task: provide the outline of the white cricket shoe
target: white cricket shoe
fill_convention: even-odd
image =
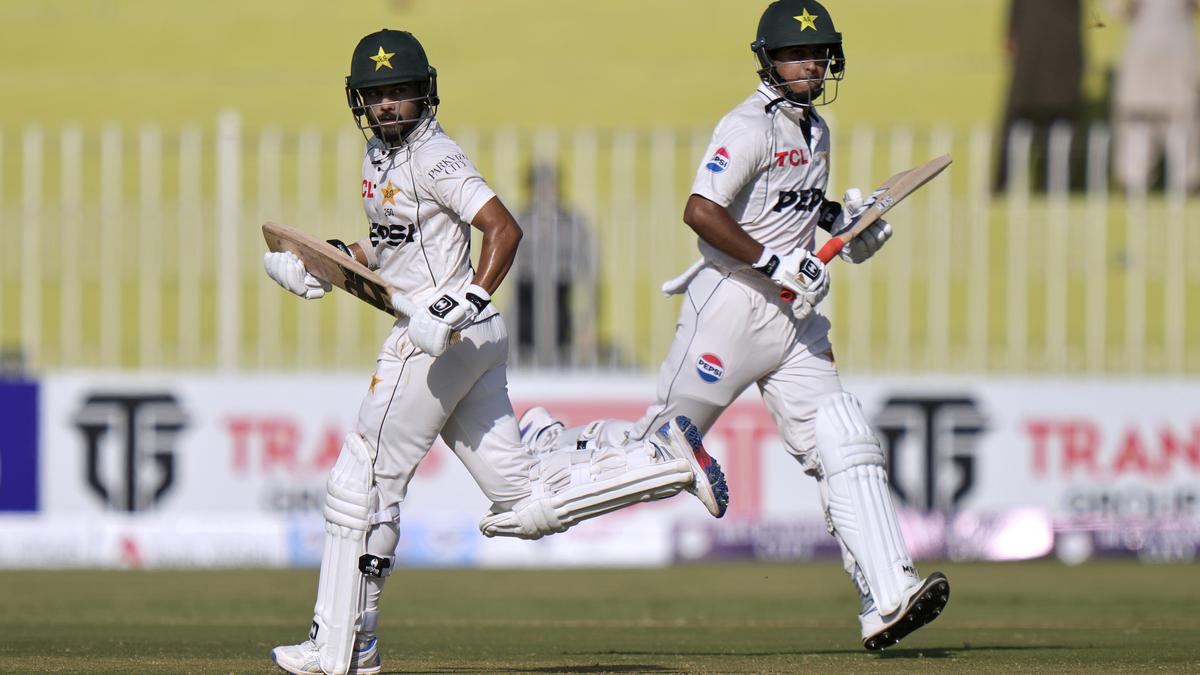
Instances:
[[[300,644],[275,647],[271,653],[271,659],[280,669],[295,675],[324,675],[320,663],[320,655],[316,644],[310,639]],[[356,645],[351,661],[349,673],[363,675],[379,674],[381,670],[381,662],[376,638],[372,638],[366,645]]]
[[[717,460],[707,453],[703,446],[702,437],[698,429],[688,417],[680,415],[662,426],[649,440],[659,451],[673,459],[684,458],[692,465],[695,480],[687,489],[699,499],[714,517],[720,518],[725,514],[729,501],[728,486],[724,475]]]
[[[527,410],[521,417],[518,423],[520,438],[523,444],[538,455],[549,453],[554,450],[557,442],[565,427],[564,423],[553,417],[544,407],[536,406]]]
[[[914,585],[907,593],[904,601],[898,609],[889,615],[881,616],[873,602],[859,617],[862,629],[862,644],[868,651],[879,651],[894,645],[917,629],[931,622],[938,617],[948,603],[950,588],[947,577],[939,572],[933,572],[920,583]]]

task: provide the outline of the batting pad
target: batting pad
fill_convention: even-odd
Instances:
[[[816,416],[816,441],[827,487],[827,514],[835,534],[852,554],[866,580],[880,613],[886,616],[900,607],[906,591],[920,581],[900,531],[889,489],[883,453],[855,397],[843,392],[828,396],[818,408]]]
[[[692,483],[694,476],[690,463],[684,459],[657,461],[651,444],[639,442],[632,450],[612,447],[586,452],[559,450],[546,456],[534,467],[532,498],[512,510],[485,515],[480,524],[480,531],[488,537],[505,536],[532,539],[563,531],[580,522],[634,504],[673,496]]]
[[[319,649],[321,667],[326,673],[340,675],[347,673],[350,667],[358,621],[363,609],[364,595],[364,579],[359,567],[360,558],[366,553],[366,534],[370,525],[371,489],[374,480],[371,453],[362,437],[355,432],[346,436],[338,458],[326,482],[327,494],[323,512],[326,520],[326,531],[313,624],[310,636]]]

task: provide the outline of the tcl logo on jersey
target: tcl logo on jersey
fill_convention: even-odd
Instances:
[[[724,147],[720,147],[716,151],[713,156],[705,166],[710,172],[717,173],[723,172],[728,166],[730,162],[730,155]]]
[[[724,371],[724,365],[720,358],[714,354],[706,353],[700,356],[696,363],[697,372],[700,378],[705,382],[712,383],[716,382],[722,378]]]
[[[824,200],[823,190],[812,188],[798,191],[786,190],[779,192],[777,202],[773,208],[773,212],[780,212],[789,207],[797,211],[807,211],[817,208]]]
[[[416,228],[411,224],[403,225],[395,224],[385,225],[377,223],[371,223],[370,234],[370,241],[375,247],[384,244],[391,246],[399,246],[405,243],[411,243],[415,241]]]
[[[803,151],[798,149],[791,149],[782,151],[775,153],[776,164],[778,167],[793,166],[793,167],[808,164],[808,160]]]

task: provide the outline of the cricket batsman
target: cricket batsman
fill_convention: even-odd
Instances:
[[[572,445],[583,436],[615,442],[645,438],[667,421],[683,415],[705,432],[746,387],[756,383],[788,449],[806,473],[817,478],[828,529],[840,545],[845,567],[861,597],[860,618],[862,645],[869,650],[883,650],[939,616],[949,598],[949,582],[940,572],[921,579],[902,539],[889,490],[884,455],[856,397],[842,388],[828,335],[831,323],[815,308],[829,291],[828,269],[812,252],[817,227],[836,235],[848,230],[874,200],[851,188],[841,204],[824,198],[829,175],[830,131],[816,108],[833,102],[847,66],[841,38],[828,11],[815,0],[780,0],[769,5],[762,16],[752,46],[761,82],[754,93],[720,119],[699,169],[682,218],[698,235],[701,260],[681,276],[664,284],[664,292],[685,294],[674,342],[659,372],[656,402],[636,424],[606,420],[568,431],[544,409],[533,408],[521,417],[522,436],[535,452]],[[891,236],[891,226],[880,219],[842,249],[840,256],[853,264],[868,260]]]
[[[484,535],[534,539],[566,529],[577,522],[639,502],[671,496],[685,489],[695,494],[716,517],[724,513],[728,497],[719,465],[705,453],[699,431],[685,416],[673,417],[642,439],[535,456],[521,441],[507,390],[506,361],[509,350],[504,321],[489,300],[511,267],[521,234],[520,227],[459,146],[445,134],[436,119],[437,75],[419,41],[408,31],[383,30],[366,36],[355,47],[345,90],[351,112],[367,140],[360,188],[369,228],[368,236],[350,245],[334,239],[329,243],[378,273],[421,308],[415,315],[397,320],[382,345],[354,432],[348,434],[327,480],[324,510],[326,532],[313,618],[306,642],[274,648],[270,657],[290,674],[379,673],[381,665],[377,636],[380,594],[395,563],[401,504],[416,467],[439,435],[465,466],[493,506],[479,524]],[[320,299],[331,287],[311,274],[292,252],[267,253],[263,261],[268,275],[286,289],[305,299]],[[484,232],[477,270],[472,266],[469,254],[471,226]]]

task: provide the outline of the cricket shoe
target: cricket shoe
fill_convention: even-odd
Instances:
[[[868,651],[879,651],[894,645],[914,631],[931,622],[939,616],[948,602],[950,591],[948,580],[941,572],[933,572],[920,583],[913,586],[898,609],[889,615],[881,616],[873,602],[859,617],[862,628],[862,644]]]
[[[527,410],[521,417],[518,423],[520,438],[523,444],[538,455],[544,454],[554,450],[558,440],[565,428],[564,424],[552,416],[544,407],[536,406]]]
[[[656,448],[673,459],[681,457],[688,460],[692,467],[695,481],[687,489],[699,499],[713,516],[719,518],[725,514],[729,501],[729,494],[726,479],[718,462],[704,448],[700,431],[688,417],[680,415],[663,425],[650,439]]]
[[[271,659],[282,670],[297,675],[324,675],[320,663],[320,655],[317,645],[310,639],[300,644],[275,647],[271,653]],[[351,658],[349,673],[363,675],[379,674],[381,670],[381,662],[376,638],[372,637],[366,644],[357,644]]]

